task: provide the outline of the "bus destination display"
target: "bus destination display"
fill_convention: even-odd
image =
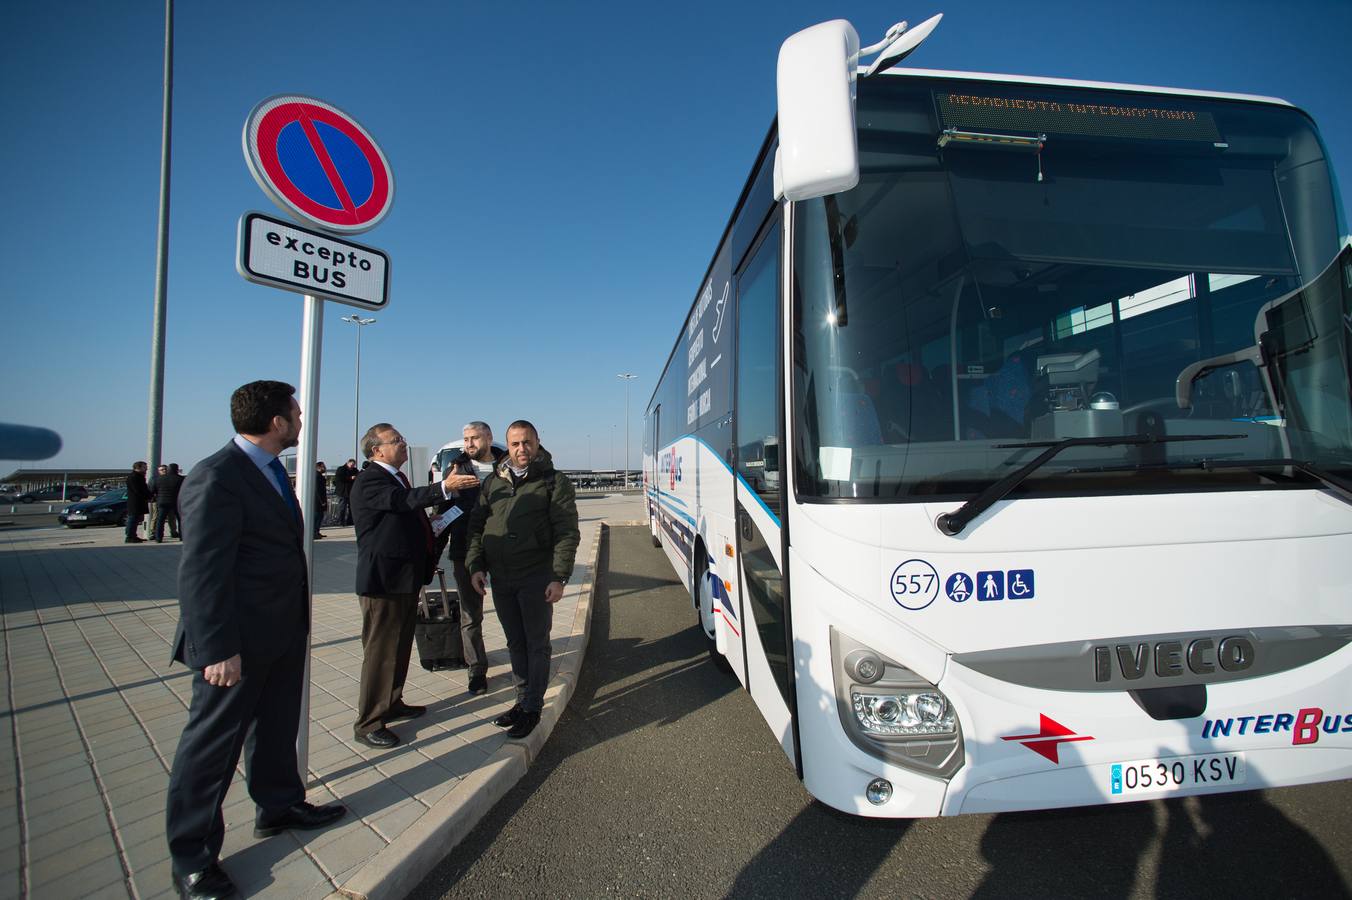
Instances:
[[[1077,102],[1030,96],[1013,97],[940,91],[935,93],[936,104],[945,128],[1026,132],[1131,139],[1189,141],[1215,143],[1223,141],[1211,113],[1191,109],[1166,106],[1149,106],[1120,101],[1099,103]]]

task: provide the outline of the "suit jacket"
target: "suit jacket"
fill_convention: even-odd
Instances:
[[[173,472],[169,472],[156,478],[151,488],[151,492],[157,504],[165,508],[176,509],[178,497],[185,476]]]
[[[354,467],[350,469],[345,464],[334,470],[334,482],[336,495],[344,499],[349,499],[352,485],[360,471]]]
[[[433,576],[441,550],[445,545],[446,532],[428,548],[426,532],[417,517],[426,518],[426,507],[444,508],[452,504],[445,499],[440,482],[420,488],[409,488],[379,465],[373,464],[361,471],[352,486],[350,501],[358,548],[356,593],[370,595],[417,593]]]
[[[175,638],[173,658],[195,669],[241,655],[245,661],[276,657],[309,630],[307,570],[304,554],[302,525],[293,510],[247,455],[232,442],[193,468],[181,488],[179,506],[184,544],[178,577],[180,620]]]
[[[126,484],[128,495],[128,514],[134,516],[145,515],[148,511],[151,494],[145,474],[138,472],[131,472],[127,477]]]

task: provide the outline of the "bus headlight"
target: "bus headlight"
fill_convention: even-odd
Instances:
[[[859,641],[832,628],[830,632],[836,702],[839,718],[849,740],[861,749],[890,763],[935,777],[950,778],[964,762],[960,720],[949,698],[935,685],[895,659],[891,659]]]
[[[888,693],[864,693],[852,692],[852,706],[857,720],[866,733],[882,735],[950,735],[956,732],[955,716],[945,697],[938,691],[900,691]]]

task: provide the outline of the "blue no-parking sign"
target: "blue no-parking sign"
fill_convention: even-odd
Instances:
[[[353,234],[370,229],[382,220],[392,205],[394,190],[393,176],[387,159],[366,130],[349,115],[322,100],[296,95],[281,95],[267,99],[254,108],[247,119],[242,139],[250,171],[264,191],[282,208],[326,230]]]

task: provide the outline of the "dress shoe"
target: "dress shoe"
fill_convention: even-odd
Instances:
[[[523,711],[519,714],[514,723],[507,732],[507,737],[511,739],[521,739],[529,735],[539,723],[541,715],[539,711],[527,712]]]
[[[468,693],[472,695],[482,695],[487,693],[487,680],[485,674],[478,674],[470,677],[468,685]]]
[[[383,727],[367,733],[356,735],[355,739],[359,742],[377,749],[388,749],[397,746],[400,742],[398,736],[388,729]]]
[[[425,714],[426,710],[425,706],[406,704],[401,702],[391,708],[390,713],[386,715],[387,720],[392,721],[404,720],[418,718]]]
[[[493,724],[497,727],[502,728],[511,728],[524,713],[519,704],[513,706],[506,712],[500,715],[493,720]]]
[[[212,900],[237,896],[237,891],[234,884],[218,863],[214,862],[203,870],[183,876],[174,876],[173,880],[178,896],[186,900]]]
[[[338,803],[318,806],[302,801],[278,812],[270,813],[259,813],[256,819],[254,834],[255,838],[263,838],[275,835],[285,830],[312,830],[325,827],[342,818],[346,812],[346,808]]]
[[[132,544],[137,543],[142,543],[146,541],[138,537],[132,536],[134,537],[128,537],[124,539],[124,543]]]
[[[314,539],[324,539],[326,535],[318,533],[314,535]]]

